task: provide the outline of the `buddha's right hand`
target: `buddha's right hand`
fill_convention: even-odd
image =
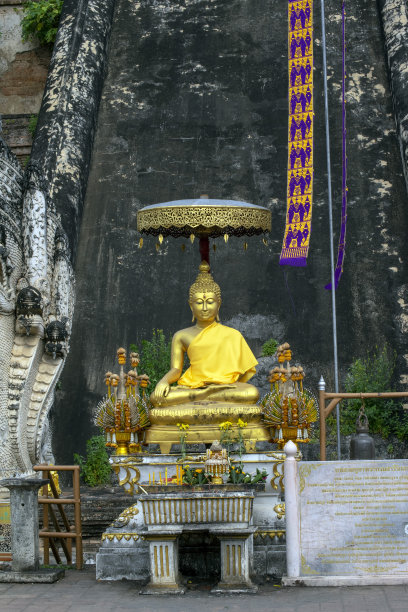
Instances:
[[[167,397],[170,391],[170,385],[166,382],[159,381],[156,386],[154,392],[155,397],[158,399],[162,398]]]

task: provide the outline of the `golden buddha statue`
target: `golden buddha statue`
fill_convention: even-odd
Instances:
[[[227,402],[246,404],[255,404],[259,398],[258,390],[247,382],[255,373],[255,367],[258,363],[240,332],[219,323],[219,311],[221,304],[221,293],[219,285],[213,280],[208,263],[204,261],[200,266],[200,271],[196,280],[190,288],[189,303],[196,324],[178,332],[173,336],[171,355],[171,368],[157,384],[150,400],[154,406],[169,406],[204,400],[215,402]],[[185,352],[189,356],[190,368],[182,375]],[[177,381],[177,387],[169,386]]]
[[[150,413],[151,426],[146,432],[146,443],[159,443],[163,454],[169,452],[172,444],[179,442],[179,423],[189,424],[187,443],[203,442],[210,443],[220,434],[220,426],[224,421],[237,422],[239,418],[247,423],[243,436],[248,450],[255,450],[256,440],[269,440],[269,434],[262,422],[262,409],[257,403],[259,396],[257,388],[247,382],[255,373],[256,359],[242,335],[238,330],[222,325],[219,321],[219,312],[221,304],[221,289],[211,276],[209,264],[205,260],[200,264],[199,273],[189,292],[189,304],[192,311],[194,325],[176,332],[173,337],[170,369],[157,384],[150,398],[153,407]],[[182,374],[185,353],[190,360],[190,367]]]

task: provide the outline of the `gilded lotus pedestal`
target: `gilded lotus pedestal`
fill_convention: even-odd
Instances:
[[[178,423],[189,424],[187,443],[192,444],[201,443],[210,444],[215,440],[220,438],[220,424],[228,420],[235,423],[240,419],[244,420],[247,424],[241,431],[246,452],[255,452],[256,441],[270,441],[269,429],[262,422],[262,408],[255,404],[241,404],[207,402],[203,401],[163,408],[154,408],[149,412],[151,427],[146,430],[145,442],[151,444],[160,444],[161,454],[168,454],[173,444],[180,444],[180,432]]]

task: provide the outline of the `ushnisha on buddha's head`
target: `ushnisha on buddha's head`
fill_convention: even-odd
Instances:
[[[195,281],[191,286],[189,292],[189,304],[193,314],[193,323],[196,318],[198,323],[211,324],[214,320],[219,321],[218,311],[221,305],[221,291],[219,286],[214,280],[210,272],[210,266],[206,261],[202,261],[199,267],[199,273]]]

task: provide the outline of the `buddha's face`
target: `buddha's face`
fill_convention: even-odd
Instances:
[[[198,292],[193,294],[193,299],[189,303],[194,316],[198,322],[203,322],[212,323],[216,319],[221,303],[215,293],[211,292]]]

